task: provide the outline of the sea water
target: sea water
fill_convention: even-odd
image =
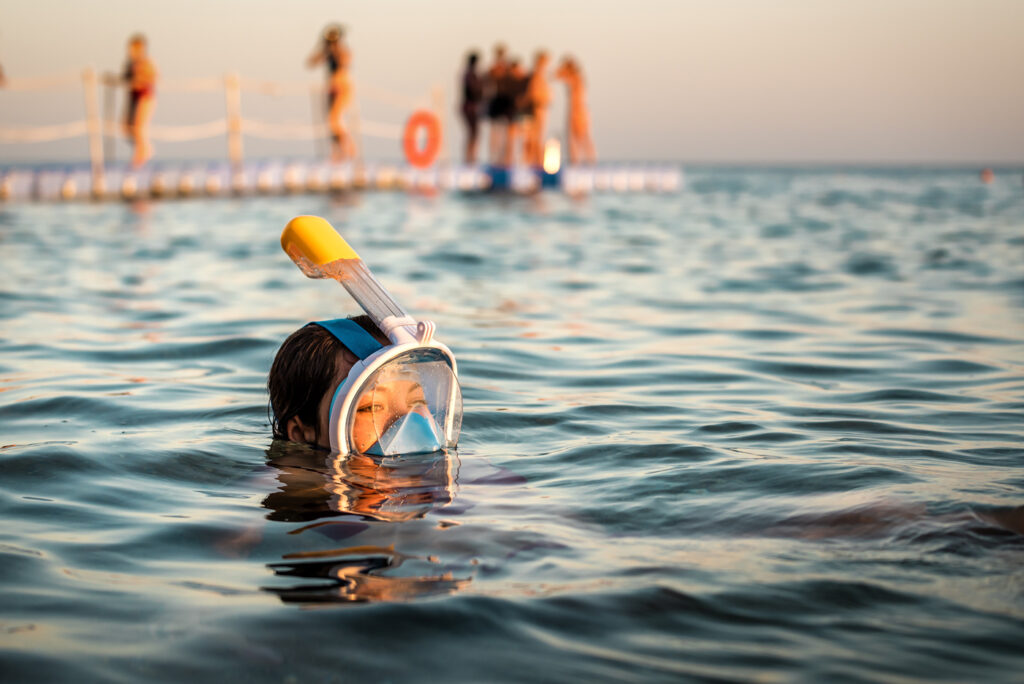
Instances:
[[[4,681],[735,681],[1019,681],[1024,665],[1024,199],[1019,170],[984,186],[973,171],[758,170],[695,169],[679,194],[490,196],[377,194],[175,201],[149,204],[0,205],[0,668]],[[342,287],[304,278],[278,245],[286,221],[304,212],[328,217],[409,312],[432,321],[459,361],[466,410],[458,451],[404,459],[339,458],[270,439],[265,382],[277,346],[305,322],[358,312]]]

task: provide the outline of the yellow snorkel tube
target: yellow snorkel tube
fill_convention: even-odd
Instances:
[[[391,296],[376,278],[356,252],[333,227],[329,222],[320,217],[306,215],[294,218],[286,226],[281,237],[282,248],[303,272],[310,278],[330,278],[340,282],[380,329],[396,344],[410,341],[409,335],[422,342],[421,336],[414,331],[419,325]],[[399,332],[408,327],[407,335]]]

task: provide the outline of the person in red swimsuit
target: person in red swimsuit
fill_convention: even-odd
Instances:
[[[128,99],[124,124],[126,136],[130,139],[134,147],[132,163],[135,168],[141,167],[152,155],[153,149],[148,137],[148,126],[155,107],[155,89],[157,77],[156,67],[147,55],[147,40],[142,34],[135,34],[128,41],[128,57],[123,76],[128,88]]]

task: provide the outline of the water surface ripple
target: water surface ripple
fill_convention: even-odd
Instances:
[[[356,198],[295,197],[129,205],[0,205],[0,427],[0,606],[0,660],[6,681],[466,681],[1020,681],[1024,639],[1024,198],[1018,173],[985,186],[966,171],[702,170],[692,171],[681,194],[516,198],[371,194]],[[287,220],[302,212],[332,219],[409,311],[433,320],[460,360],[466,413],[459,451],[404,459],[338,458],[269,439],[265,375],[279,342],[303,322],[357,311],[339,286],[306,280],[281,252],[277,236]]]

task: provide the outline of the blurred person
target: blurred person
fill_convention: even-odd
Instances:
[[[524,162],[536,166],[543,166],[543,160],[544,138],[551,98],[550,88],[545,72],[550,60],[548,53],[542,50],[536,53],[533,70],[529,76],[527,81],[524,107],[525,129],[524,140]]]
[[[128,57],[122,77],[128,88],[128,99],[124,124],[126,136],[131,140],[134,149],[132,163],[135,168],[142,167],[154,152],[148,137],[148,126],[155,107],[155,87],[157,79],[157,69],[147,53],[147,40],[143,34],[135,34],[128,40]]]
[[[582,71],[575,59],[570,56],[565,56],[555,74],[555,77],[565,82],[568,90],[569,148],[569,158],[572,165],[581,162],[592,164],[597,160],[590,132],[590,121],[588,109],[586,104],[585,83]]]
[[[479,120],[482,113],[484,101],[484,80],[476,71],[479,55],[474,51],[468,55],[462,78],[462,100],[460,111],[467,129],[467,135],[465,153],[465,164],[475,164],[479,130]]]
[[[506,47],[500,43],[494,47],[494,59],[485,76],[485,88],[488,94],[487,115],[489,122],[489,159],[492,164],[500,164],[504,157],[504,150],[507,143],[508,124],[514,105],[512,95],[508,90],[508,64],[506,60]]]
[[[990,168],[984,168],[979,175],[981,181],[986,184],[989,184],[993,182],[995,176],[994,171]]]
[[[0,65],[0,87],[4,87],[6,82],[2,65]]]
[[[332,148],[332,160],[338,161],[355,156],[354,142],[345,127],[343,120],[344,111],[351,101],[353,88],[349,72],[351,57],[350,49],[344,44],[342,25],[332,24],[324,29],[321,42],[307,59],[307,68],[313,68],[322,62],[327,64],[328,89],[327,96],[327,121],[331,132]]]
[[[522,121],[528,117],[528,107],[527,92],[529,77],[518,58],[511,58],[505,77],[503,86],[511,101],[507,117],[505,141],[502,151],[502,164],[506,167],[510,167],[516,162],[514,157],[517,142],[523,130]]]

